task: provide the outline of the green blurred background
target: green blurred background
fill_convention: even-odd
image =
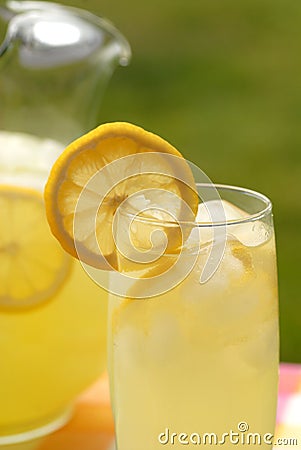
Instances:
[[[218,2],[210,0],[153,0],[149,2],[134,0],[66,0],[60,3],[81,7],[108,18],[123,32],[132,46],[133,60],[127,69],[118,68],[110,83],[103,100],[100,122],[122,120],[133,122],[157,133],[171,142],[189,159],[201,167],[213,181],[239,185],[261,191],[273,200],[278,250],[281,324],[281,358],[286,361],[301,362],[301,306],[299,288],[301,244],[300,230],[301,214],[300,202],[301,186],[301,2],[297,0],[223,0]]]

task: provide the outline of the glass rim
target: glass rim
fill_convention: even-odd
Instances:
[[[215,188],[219,193],[219,190],[225,190],[235,192],[255,198],[263,203],[263,207],[257,212],[252,214],[248,214],[243,218],[213,222],[215,221],[208,222],[178,220],[161,220],[156,218],[141,216],[139,216],[139,212],[135,214],[131,212],[122,210],[120,213],[139,221],[153,225],[171,227],[188,226],[192,228],[206,228],[221,227],[237,225],[248,223],[263,219],[272,213],[272,202],[266,195],[251,189],[232,185],[215,183],[196,183],[196,187],[211,188]]]

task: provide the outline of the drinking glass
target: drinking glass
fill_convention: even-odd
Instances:
[[[120,271],[131,279],[123,296],[111,293],[109,303],[109,365],[111,392],[116,432],[116,445],[118,450],[153,450],[171,446],[175,449],[182,449],[184,445],[204,445],[208,448],[216,448],[218,443],[226,448],[243,449],[248,441],[253,443],[252,448],[270,448],[275,425],[278,373],[278,313],[276,260],[271,201],[262,194],[243,188],[222,185],[198,184],[199,198],[210,198],[210,192],[215,189],[221,200],[200,201],[196,222],[179,223],[158,219],[155,224],[151,219],[135,216],[125,209],[120,213],[122,219],[130,221],[134,235],[140,230],[138,238],[132,237],[131,242],[135,244],[135,250],[145,254],[146,248],[141,243],[146,233],[163,232],[166,238],[175,239],[172,230],[181,225],[183,236],[180,261],[176,252],[163,253],[158,260],[156,254],[150,263],[131,262],[131,253],[126,251],[128,243],[124,245],[124,226],[117,227],[117,240],[124,256],[120,260]],[[223,210],[224,220],[215,220],[210,211],[217,207]],[[111,287],[116,286],[115,278],[121,275],[113,272]]]
[[[45,2],[10,1],[0,6],[0,16],[7,35],[0,46],[0,207],[0,350],[1,358],[0,381],[0,445],[19,443],[47,434],[63,425],[70,417],[74,400],[79,393],[100,376],[105,367],[107,295],[91,282],[78,262],[66,254],[49,230],[44,209],[43,189],[52,165],[67,143],[97,125],[102,96],[113,70],[120,64],[126,65],[130,57],[130,48],[126,40],[112,24],[85,11]]]

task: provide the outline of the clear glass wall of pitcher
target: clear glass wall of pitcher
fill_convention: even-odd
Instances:
[[[80,265],[70,258],[51,235],[46,221],[42,193],[45,181],[53,162],[67,143],[96,125],[102,94],[117,64],[126,65],[130,58],[130,48],[125,38],[107,21],[84,11],[45,2],[10,1],[0,7],[0,20],[6,28],[6,35],[0,47],[0,348],[1,359],[0,380],[0,445],[24,441],[48,433],[61,426],[71,415],[73,399],[100,375],[105,366],[106,328],[106,293],[100,294],[99,287],[93,284]]]

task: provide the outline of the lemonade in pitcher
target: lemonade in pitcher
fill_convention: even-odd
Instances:
[[[1,355],[0,386],[0,442],[6,442],[6,436],[19,434],[48,424],[50,431],[66,421],[71,411],[74,398],[100,375],[105,367],[106,323],[107,295],[91,281],[78,262],[66,254],[50,232],[46,218],[43,196],[43,188],[51,165],[63,148],[59,143],[20,133],[0,132],[0,139],[0,329]]]
[[[60,427],[70,418],[75,398],[104,372],[106,359],[106,327],[107,293],[92,282],[79,263],[67,254],[51,233],[47,222],[43,190],[52,165],[69,141],[90,129],[97,123],[103,94],[113,72],[118,65],[128,65],[131,53],[129,43],[112,23],[87,11],[50,2],[6,0],[0,7],[0,33],[4,38],[0,45],[0,262],[0,445],[20,443],[49,433]]]

